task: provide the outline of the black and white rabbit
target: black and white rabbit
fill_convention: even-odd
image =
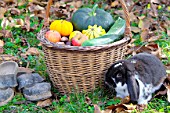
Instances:
[[[148,53],[140,53],[126,60],[121,60],[114,63],[107,71],[105,75],[105,84],[109,86],[111,88],[115,89],[116,93],[116,96],[119,97],[123,98],[127,96],[130,96],[131,101],[140,104],[147,104],[150,99],[152,98],[152,94],[162,86],[163,82],[166,77],[166,71],[163,64],[161,62],[157,57]]]

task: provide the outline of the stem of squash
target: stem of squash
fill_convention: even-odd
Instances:
[[[96,12],[95,14],[96,9],[98,6],[98,4],[95,4],[93,7],[93,9],[91,13],[88,15],[92,16],[96,16]]]

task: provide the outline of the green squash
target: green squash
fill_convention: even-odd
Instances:
[[[110,27],[111,27],[114,22],[114,21],[111,15],[109,15],[111,14],[107,12],[102,9],[96,9],[98,5],[97,4],[92,8],[94,9],[88,8],[82,8],[77,10],[73,15],[71,21],[73,24],[75,30],[77,30],[81,31],[87,29],[89,25],[93,26],[94,25],[102,26],[102,28],[106,30],[107,31],[108,31]]]

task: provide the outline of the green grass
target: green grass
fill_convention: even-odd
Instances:
[[[2,107],[0,107],[0,112],[5,113],[15,112],[16,113],[33,113],[31,112],[38,113],[93,113],[94,111],[94,109],[93,104],[97,104],[100,106],[101,110],[110,105],[116,104],[120,102],[121,101],[117,99],[113,99],[114,95],[109,95],[111,94],[106,93],[107,91],[99,89],[98,89],[93,92],[88,94],[82,93],[75,93],[68,96],[64,95],[65,96],[60,96],[54,101],[53,101],[51,106],[44,108],[43,108],[36,106],[36,102],[32,102],[26,101],[26,100],[21,93],[17,93],[13,99],[6,105]],[[154,113],[155,111],[160,112],[169,113],[170,111],[170,105],[167,101],[165,97],[163,97],[159,99],[156,98],[154,99],[148,104],[148,108],[143,111],[142,113]],[[87,103],[86,100],[87,97],[90,98],[91,103]],[[23,102],[23,104],[19,104],[22,102]]]

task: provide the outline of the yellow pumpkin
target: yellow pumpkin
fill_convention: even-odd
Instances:
[[[73,29],[73,26],[71,22],[64,20],[56,20],[52,22],[50,26],[50,30],[54,30],[59,32],[62,36],[68,36],[72,33]]]

